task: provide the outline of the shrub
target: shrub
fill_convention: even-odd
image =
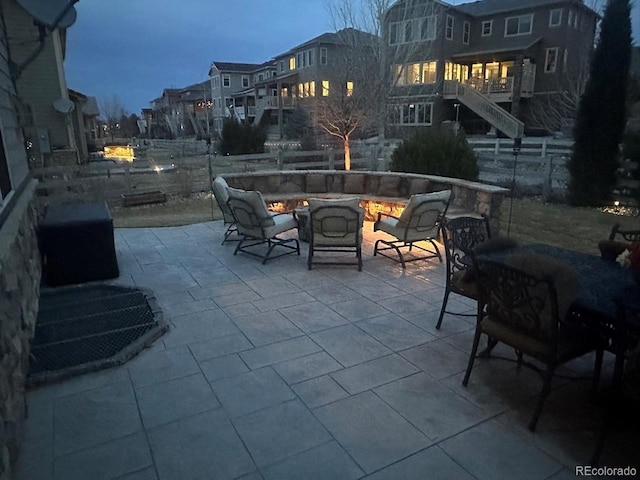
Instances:
[[[258,153],[264,153],[264,144],[267,138],[266,132],[263,128],[244,123],[244,124],[231,119],[225,119],[223,126],[220,144],[220,152],[224,155],[236,155]]]
[[[437,175],[472,180],[476,180],[479,172],[475,155],[466,140],[464,133],[460,132],[456,135],[450,132],[434,132],[425,130],[404,141],[392,154],[391,171]]]

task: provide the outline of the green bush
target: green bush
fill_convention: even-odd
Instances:
[[[476,180],[479,172],[475,155],[466,140],[464,133],[460,132],[456,135],[452,133],[434,132],[425,130],[404,141],[392,154],[391,170],[396,171],[444,176],[472,180]]]
[[[240,123],[231,119],[224,119],[220,145],[220,151],[222,155],[237,155],[259,153],[264,153],[264,144],[267,138],[266,132],[263,128],[244,123]]]

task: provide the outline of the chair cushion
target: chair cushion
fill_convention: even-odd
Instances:
[[[257,218],[260,223],[256,227],[264,226],[263,227],[275,225],[272,213],[268,210],[261,193],[257,191],[247,191],[228,187],[227,190],[230,200],[236,199],[245,201],[252,209]]]
[[[229,187],[225,179],[221,176],[217,176],[214,181],[212,186],[213,188],[214,194],[222,203],[226,204],[228,197],[227,188]]]
[[[359,197],[342,199],[327,199],[309,198],[308,200],[313,230],[313,235],[311,241],[314,245],[327,246],[358,246],[362,240],[362,228],[364,217],[364,210],[359,207]]]
[[[451,190],[445,190],[443,191],[430,193],[416,194],[411,196],[406,207],[400,216],[399,221],[404,225],[408,224],[415,209],[426,201],[441,202],[440,213],[442,213],[449,201],[451,194]]]
[[[603,240],[598,243],[598,247],[601,253],[602,258],[608,261],[615,262],[618,256],[623,253],[625,249],[630,249],[632,244],[611,240]]]
[[[274,224],[265,228],[265,238],[271,238],[279,234],[287,231],[293,229],[297,228],[298,222],[292,214],[285,213],[287,214],[275,214],[271,215]]]
[[[476,300],[479,298],[479,290],[477,284],[473,278],[469,279],[468,280],[467,269],[455,271],[451,277],[451,286],[453,290],[457,293]]]

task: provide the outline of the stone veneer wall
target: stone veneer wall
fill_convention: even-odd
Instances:
[[[453,201],[449,208],[449,217],[471,213],[488,215],[493,235],[498,235],[500,231],[500,217],[502,198],[509,190],[500,187],[454,178],[398,172],[339,171],[335,170],[297,170],[295,171],[273,171],[220,174],[231,187],[260,191],[268,203],[283,203],[286,209],[292,209],[304,198],[316,196],[334,197],[358,195],[362,201],[361,205],[369,212],[368,219],[373,220],[378,209],[391,214],[396,206],[404,206],[411,195],[451,189],[453,194]],[[388,208],[370,208],[371,203],[385,202]]]
[[[27,374],[31,340],[33,335],[38,310],[41,273],[41,264],[36,235],[37,215],[34,196],[36,181],[31,181],[27,188],[23,191],[8,217],[0,227],[0,479],[10,478],[11,467],[15,462],[23,434],[26,411],[25,383]]]

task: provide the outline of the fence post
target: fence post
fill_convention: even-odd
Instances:
[[[279,170],[283,170],[284,160],[284,151],[281,149],[283,148],[279,148],[277,152],[277,169]]]
[[[548,139],[546,138],[544,138],[542,144],[541,153],[541,157],[545,157],[547,152],[547,146]]]
[[[545,177],[543,185],[543,197],[545,201],[548,201],[552,193],[553,187],[552,175],[553,173],[553,156],[549,156],[547,161],[545,165]]]
[[[494,156],[495,154],[496,156],[500,154],[500,140],[501,139],[497,138],[495,140],[494,152]]]
[[[333,150],[331,150],[329,154],[329,158],[328,160],[329,164],[329,168],[330,170],[334,170],[335,168],[335,154]]]

